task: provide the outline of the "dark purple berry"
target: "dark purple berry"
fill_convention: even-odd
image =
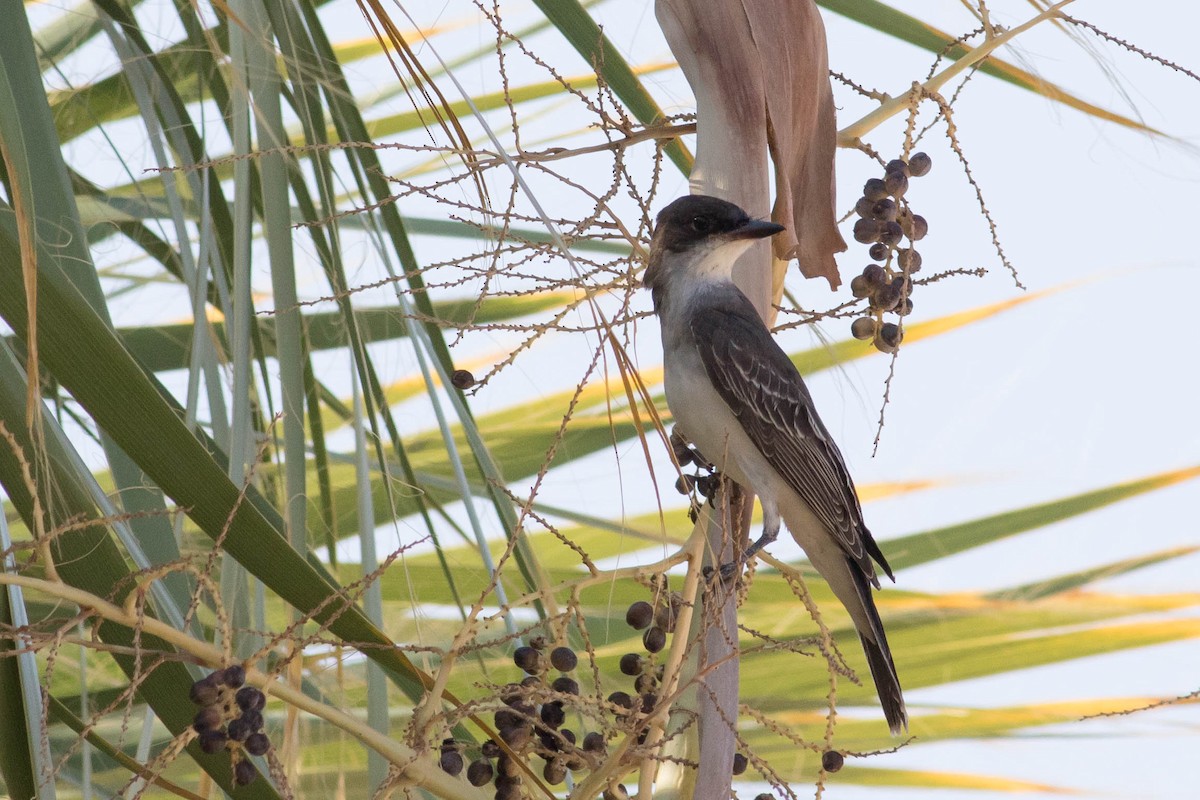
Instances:
[[[878,242],[883,232],[883,228],[880,222],[876,220],[860,219],[855,222],[852,232],[853,238],[860,243],[868,244]]]
[[[678,610],[674,602],[668,600],[656,609],[655,618],[656,625],[669,633],[674,632],[678,615]]]
[[[497,771],[500,777],[498,780],[506,778],[510,780],[515,779],[519,779],[523,773],[519,764],[506,754],[502,754],[497,761]]]
[[[675,457],[680,466],[685,466],[693,461],[693,453],[686,440],[673,429],[669,438],[670,446]]]
[[[902,226],[897,221],[890,221],[882,223],[883,229],[878,238],[880,242],[890,247],[894,247],[903,239],[904,233]]]
[[[472,762],[467,769],[467,779],[472,785],[477,787],[485,785],[491,781],[494,775],[494,770],[492,764],[485,758],[481,758]]]
[[[475,383],[475,379],[470,371],[459,369],[453,372],[451,376],[451,382],[454,387],[460,390],[465,390],[471,388]]]
[[[203,733],[199,736],[199,747],[204,753],[212,755],[225,750],[228,739],[224,733],[209,730]]]
[[[520,721],[513,724],[522,724],[527,721],[535,715],[537,710],[535,705],[532,701],[527,699],[523,702],[516,703],[510,706],[511,710],[517,714]]]
[[[871,178],[864,183],[863,196],[872,202],[885,198],[889,193],[886,189],[885,182],[877,178]]]
[[[209,706],[200,710],[195,716],[193,722],[193,727],[196,732],[202,734],[217,730],[221,725],[223,721],[223,717],[220,710],[214,706]]]
[[[860,340],[865,340],[872,339],[875,335],[877,328],[877,321],[872,317],[862,317],[855,320],[851,326],[851,332],[853,337]]]
[[[628,693],[621,691],[617,691],[610,694],[606,701],[622,709],[631,710],[634,708],[634,702],[632,698]]]
[[[543,770],[543,777],[549,785],[558,785],[565,781],[567,771],[564,762],[559,759],[554,759],[547,762]]]
[[[572,670],[577,666],[578,660],[577,654],[570,648],[565,646],[556,648],[550,653],[550,660],[553,667],[561,672],[568,672]]]
[[[587,752],[599,754],[603,754],[606,750],[606,741],[604,735],[596,730],[585,735],[582,745],[582,749]]]
[[[905,210],[898,219],[904,233],[913,242],[920,240],[928,233],[928,224],[925,218]]]
[[[873,218],[885,221],[895,221],[898,216],[899,210],[895,201],[889,198],[885,198],[876,202],[873,207]]]
[[[561,750],[562,742],[553,729],[539,728],[536,732],[538,738],[542,749],[547,753],[556,753]],[[549,756],[543,754],[543,758],[548,758]]]
[[[641,630],[647,628],[651,623],[653,619],[654,613],[653,607],[648,603],[644,601],[638,601],[630,605],[626,615],[626,623],[636,630]]]
[[[270,747],[270,741],[266,734],[260,732],[256,732],[247,737],[243,745],[247,752],[252,755],[259,756],[265,755]]]
[[[481,755],[485,758],[491,759],[500,756],[503,752],[499,744],[493,740],[490,739],[482,743],[481,748]]]
[[[514,653],[513,659],[516,666],[526,672],[532,674],[538,674],[544,671],[545,667],[541,653],[532,646],[524,646],[518,648]]]
[[[500,736],[511,749],[516,750],[520,750],[523,746],[529,742],[531,735],[531,729],[526,725],[503,728],[499,728],[498,732]]]
[[[908,188],[908,178],[903,172],[897,171],[887,173],[884,180],[885,189],[887,194],[897,198],[903,197]]]
[[[927,220],[922,215],[913,215],[911,224],[912,229],[908,236],[913,241],[919,241],[927,235],[929,228]]]
[[[886,284],[878,289],[871,299],[871,306],[876,309],[884,311],[890,311],[900,301],[902,293],[899,288],[892,284]]]
[[[932,166],[932,158],[923,152],[918,152],[909,158],[909,174],[913,177],[922,177],[928,174]]]
[[[748,759],[743,753],[735,753],[733,761],[732,773],[735,777],[742,774],[746,771],[748,764]]]
[[[505,708],[494,711],[494,723],[497,728],[505,728],[518,727],[524,725],[528,720],[528,716],[515,709],[509,708]]]
[[[565,714],[563,702],[557,702],[546,703],[541,706],[540,717],[543,723],[553,729],[560,727],[565,722]]]
[[[855,206],[855,212],[862,218],[870,219],[873,218],[873,210],[874,202],[865,197],[860,197]]]
[[[239,688],[245,683],[246,675],[245,669],[240,665],[231,665],[220,672],[220,681],[225,685],[231,688]]]
[[[666,646],[666,633],[660,628],[655,626],[646,630],[643,636],[643,644],[647,651],[651,653],[658,653]]]
[[[876,261],[884,261],[887,257],[890,250],[887,245],[880,243],[876,243],[871,245],[868,251],[868,254],[870,258]]]
[[[452,776],[456,776],[461,773],[464,767],[464,760],[461,754],[456,751],[446,751],[441,754],[439,765],[443,771]]]
[[[850,287],[853,296],[857,298],[864,298],[869,296],[872,292],[872,287],[863,275],[858,275],[851,280]]]
[[[908,176],[910,173],[910,167],[909,163],[902,159],[895,159],[888,162],[885,168],[886,173],[898,172]]]
[[[643,673],[636,677],[634,684],[635,691],[641,694],[653,691],[657,688],[658,680],[652,673]]]
[[[551,687],[554,691],[574,695],[578,695],[580,691],[579,683],[572,678],[565,676],[561,676],[553,681]]]
[[[244,711],[260,711],[265,705],[265,696],[263,692],[255,687],[246,686],[238,690],[235,698],[238,706]]]
[[[888,353],[895,352],[902,340],[903,336],[902,330],[898,326],[893,323],[885,323],[881,328],[875,340],[875,344],[876,348],[883,352]]]
[[[645,658],[637,653],[627,653],[621,657],[619,664],[620,671],[627,676],[636,676],[640,674],[644,668],[645,662]]]
[[[839,771],[844,764],[844,757],[839,751],[827,751],[822,754],[822,768],[827,772],[835,773]]]
[[[234,768],[234,783],[241,786],[248,785],[256,780],[259,774],[257,768],[250,762],[246,760],[242,760],[237,762]]]
[[[217,703],[220,697],[219,685],[213,673],[193,683],[189,692],[189,697],[194,704],[201,706],[209,706]]]
[[[864,268],[862,275],[872,287],[882,286],[887,280],[887,272],[881,265],[873,264]]]
[[[897,263],[900,268],[910,274],[915,273],[919,271],[922,263],[922,259],[919,252],[911,248],[906,248],[898,251],[897,256]]]
[[[527,698],[527,694],[523,692],[520,684],[514,683],[509,683],[502,686],[499,695],[502,701],[509,706],[514,706],[525,702]]]
[[[232,741],[243,742],[254,732],[248,721],[243,717],[230,721],[227,727],[228,736]]]
[[[675,484],[675,488],[678,493],[685,495],[690,494],[695,485],[696,479],[694,475],[681,474]]]

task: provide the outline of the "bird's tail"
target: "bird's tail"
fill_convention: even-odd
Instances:
[[[873,599],[872,587],[859,566],[848,559],[849,569],[853,577],[858,596],[870,625],[870,631],[858,630],[885,717],[893,734],[899,734],[908,729],[908,719],[901,688],[883,626]]]

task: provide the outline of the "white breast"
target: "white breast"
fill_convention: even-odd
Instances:
[[[681,432],[709,460],[736,482],[757,491],[763,491],[776,474],[746,434],[728,406],[713,387],[695,350],[689,344],[666,348],[664,386],[668,405]]]

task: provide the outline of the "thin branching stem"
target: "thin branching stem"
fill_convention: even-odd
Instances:
[[[376,731],[347,713],[310,697],[302,691],[278,680],[276,676],[248,666],[246,681],[264,692],[341,729],[397,766],[413,783],[451,800],[485,800],[485,793],[449,776],[439,768],[432,757],[422,757],[414,750]],[[0,585],[17,586],[75,604],[110,622],[162,639],[206,666],[218,668],[226,664],[225,655],[221,649],[175,629],[136,610],[142,588],[130,594],[125,609],[86,591],[60,582],[9,573],[0,573]]]

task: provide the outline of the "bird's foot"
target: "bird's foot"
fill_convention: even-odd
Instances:
[[[742,557],[742,562],[745,563],[755,556],[766,546],[772,543],[777,539],[779,531],[779,526],[777,525],[765,527],[762,535],[743,552]]]
[[[717,574],[723,584],[728,584],[741,573],[743,569],[749,562],[761,549],[775,540],[777,534],[769,536],[764,535],[754,542],[742,555],[738,560],[724,563],[715,568],[711,566],[705,567],[702,572],[703,576],[711,581]]]
[[[704,571],[705,578],[711,580],[714,573],[719,573],[722,583],[729,583],[735,576],[739,575],[747,563],[759,553],[762,549],[776,540],[779,532],[778,518],[770,514],[762,535],[745,550],[737,561],[724,563],[717,568],[706,567]]]
[[[776,506],[771,502],[765,502],[764,507],[764,527],[762,535],[742,552],[737,560],[721,564],[719,567],[704,567],[703,574],[705,579],[710,581],[715,577],[719,575],[721,582],[727,584],[741,573],[742,569],[764,548],[776,540],[780,530],[781,521]],[[714,484],[719,485],[720,473],[714,473],[711,477]]]
[[[740,575],[741,569],[745,560],[737,562],[727,562],[722,564],[717,567],[707,566],[703,568],[702,573],[705,579],[710,583],[717,579],[724,585],[730,585]]]

